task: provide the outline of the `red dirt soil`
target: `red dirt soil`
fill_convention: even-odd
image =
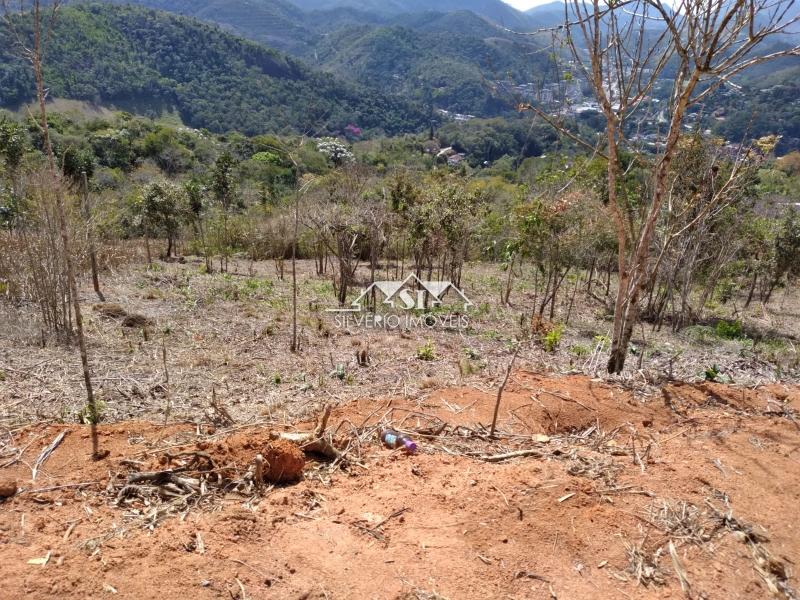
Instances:
[[[0,505],[0,598],[82,598],[251,598],[504,598],[531,599],[683,598],[678,570],[684,571],[687,597],[717,599],[795,597],[800,549],[800,434],[796,419],[800,406],[800,390],[781,386],[747,389],[717,384],[672,384],[662,389],[662,397],[643,402],[609,383],[577,376],[553,378],[517,373],[505,392],[497,428],[515,442],[491,443],[469,436],[491,422],[496,392],[465,388],[432,391],[421,400],[362,400],[334,409],[328,429],[347,423],[360,427],[386,422],[407,430],[441,429],[440,436],[418,436],[421,452],[413,457],[379,447],[375,439],[362,448],[361,463],[329,474],[325,466],[310,460],[301,483],[269,489],[261,498],[230,493],[148,528],[105,487],[138,466],[139,471],[165,469],[166,455],[196,449],[243,471],[268,441],[270,428],[257,427],[212,435],[194,425],[162,426],[134,421],[100,427],[100,444],[111,453],[104,461],[92,462],[88,428],[57,424],[33,426],[13,433],[15,447],[24,449],[19,461],[0,469],[0,480],[16,480],[21,491]],[[658,554],[655,582],[637,583],[629,558],[640,545],[648,558]],[[537,448],[542,455],[491,463],[464,454],[471,443],[478,453],[491,454],[519,448]],[[62,430],[68,434],[31,482],[31,467],[44,447]],[[665,504],[692,518],[679,522],[663,518]]]

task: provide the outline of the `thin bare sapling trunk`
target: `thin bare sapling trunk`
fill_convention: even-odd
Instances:
[[[52,181],[63,253],[70,294],[72,298],[76,329],[91,425],[92,457],[96,460],[102,458],[99,448],[97,429],[98,411],[93,389],[83,325],[83,319],[70,238],[61,174],[57,165],[50,137],[47,117],[46,98],[47,92],[45,87],[43,70],[44,56],[44,45],[51,36],[61,1],[57,0],[52,2],[48,11],[49,15],[45,24],[40,0],[33,0],[31,4],[32,32],[32,44],[26,44],[16,27],[7,0],[2,0],[6,23],[10,28],[23,55],[31,64],[34,74],[42,137],[47,160],[47,165]]]

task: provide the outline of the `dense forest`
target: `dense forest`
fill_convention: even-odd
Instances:
[[[235,130],[248,134],[293,130],[312,132],[341,131],[348,123],[371,132],[393,133],[418,129],[427,122],[421,110],[398,97],[313,71],[294,59],[196,21],[133,7],[118,7],[96,4],[64,8],[47,51],[47,81],[52,96],[111,104],[145,114],[156,114],[174,107],[186,124],[219,132]],[[0,105],[13,106],[33,99],[33,81],[26,64],[17,56],[7,28],[0,29]]]

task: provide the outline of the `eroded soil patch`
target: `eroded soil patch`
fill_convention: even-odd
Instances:
[[[2,437],[0,479],[14,479],[21,491],[0,505],[0,571],[6,598],[296,598],[676,598],[791,598],[797,595],[796,565],[800,556],[797,511],[800,494],[800,433],[796,424],[797,390],[780,386],[753,390],[721,385],[670,385],[663,395],[641,403],[620,387],[582,377],[550,378],[516,372],[503,400],[497,441],[485,439],[495,401],[494,391],[463,387],[431,391],[419,399],[364,399],[334,408],[327,428],[344,457],[333,462],[308,453],[304,479],[297,484],[250,486],[246,475],[274,432],[286,429],[272,422],[231,431],[193,424],[164,426],[136,421],[100,426],[100,445],[111,452],[105,460],[93,463],[87,428],[57,424],[32,426]],[[203,479],[207,494],[193,494],[187,504],[162,496],[120,498],[120,490],[132,474],[188,467],[181,475]],[[380,447],[375,432],[385,423],[415,433],[421,452],[413,457]],[[31,468],[45,446],[64,430],[67,434],[31,480]],[[489,462],[485,458],[528,450],[529,456]],[[165,506],[171,509],[154,521],[146,515]],[[212,458],[213,469],[196,457],[200,452]],[[296,426],[297,431],[311,431],[313,423]],[[227,483],[217,487],[217,469]]]

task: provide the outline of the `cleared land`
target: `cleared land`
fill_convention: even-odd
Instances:
[[[40,344],[30,307],[18,307],[3,320],[2,338],[15,342],[0,349],[0,481],[15,481],[19,492],[0,505],[0,564],[4,597],[243,598],[738,598],[797,597],[796,565],[800,552],[796,509],[800,492],[800,391],[796,385],[795,295],[790,291],[742,318],[746,330],[759,332],[763,339],[720,340],[711,325],[674,334],[643,329],[630,377],[600,378],[598,339],[608,332],[602,308],[578,299],[558,350],[548,354],[536,342],[525,346],[503,394],[496,439],[487,436],[498,390],[511,356],[510,341],[525,331],[534,293],[519,282],[509,309],[496,306],[503,275],[477,264],[465,275],[465,290],[476,304],[469,331],[342,331],[323,310],[334,302],[329,283],[303,262],[300,275],[301,355],[287,353],[291,297],[270,263],[238,264],[239,274],[207,276],[193,262],[125,269],[103,281],[108,298],[126,312],[89,311],[88,331],[93,368],[103,405],[100,444],[110,454],[100,462],[90,460],[89,428],[75,422],[84,411],[78,358],[71,349]],[[333,408],[321,438],[331,442],[338,458],[308,452],[303,480],[259,487],[253,480],[255,456],[270,448],[270,436],[313,431],[325,406]],[[387,423],[413,434],[421,449],[414,457],[381,447],[376,432]],[[704,370],[714,363],[734,380],[727,384],[702,381]],[[124,327],[130,314],[143,316],[150,325]],[[369,365],[358,366],[355,353],[368,348]],[[60,437],[49,456],[42,451]]]

